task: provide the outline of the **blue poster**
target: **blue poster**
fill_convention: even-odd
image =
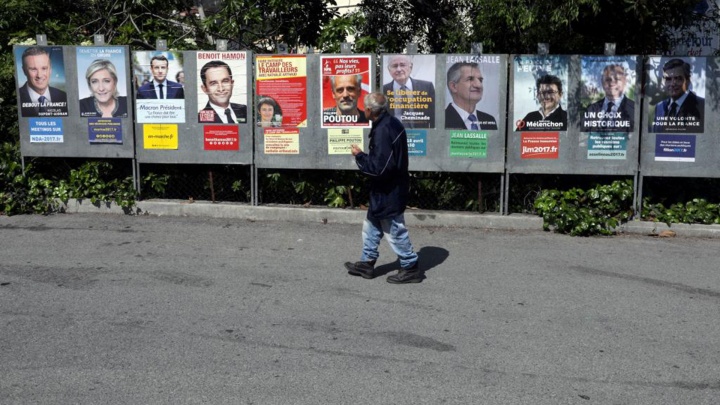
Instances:
[[[655,161],[667,161],[690,162],[695,162],[696,148],[696,135],[670,135],[656,134],[655,153]]]
[[[59,118],[29,118],[30,142],[33,143],[64,143],[63,130],[63,121]]]
[[[120,118],[88,118],[88,127],[89,141],[91,144],[96,143],[106,143],[121,144],[123,143],[122,130],[122,122]]]
[[[406,130],[408,146],[408,156],[427,156],[427,130],[415,130]]]

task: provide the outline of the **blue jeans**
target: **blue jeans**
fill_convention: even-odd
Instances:
[[[376,260],[379,256],[378,247],[383,236],[386,232],[388,235],[387,239],[393,251],[397,254],[400,261],[401,268],[408,268],[418,261],[418,255],[414,252],[404,220],[404,215],[401,214],[394,217],[380,220],[365,218],[362,231],[363,241],[363,247],[361,261],[369,261]]]

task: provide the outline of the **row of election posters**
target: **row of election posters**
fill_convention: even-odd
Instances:
[[[134,107],[134,121],[145,126],[145,148],[177,149],[179,136],[197,136],[167,133],[168,125],[192,122],[207,127],[203,134],[207,150],[237,150],[240,146],[238,124],[251,124],[263,135],[264,154],[300,154],[300,129],[317,124],[327,131],[328,154],[347,154],[350,143],[362,143],[364,129],[372,128],[362,105],[364,96],[376,88],[388,98],[389,112],[406,125],[411,155],[429,156],[427,136],[447,136],[450,157],[486,158],[488,139],[507,125],[511,136],[522,136],[522,159],[557,159],[560,134],[578,127],[578,142],[587,149],[589,159],[626,159],[628,139],[640,129],[657,135],[657,159],[680,159],[694,156],[695,137],[704,132],[706,73],[706,60],[702,57],[649,57],[646,61],[647,84],[644,91],[651,107],[639,122],[635,122],[640,89],[636,56],[580,56],[580,83],[570,83],[571,56],[515,56],[509,62],[513,71],[511,111],[506,112],[504,101],[506,64],[496,55],[382,55],[381,83],[374,83],[371,55],[320,55],[318,71],[308,71],[307,55],[257,55],[254,64],[246,51],[204,52],[145,51],[128,53],[125,47],[74,47],[74,71],[66,71],[62,46],[15,46],[20,116],[31,119],[31,142],[63,142],[62,132],[63,118],[87,119],[89,143],[123,143],[120,123],[131,118],[128,112]],[[308,94],[308,79],[319,80],[319,94]],[[308,102],[320,104],[319,116],[308,116]],[[188,72],[185,67],[188,54],[195,59],[196,72]],[[67,75],[76,75],[77,88],[68,88]],[[67,94],[73,92],[77,105],[69,106]],[[570,87],[580,87],[576,94],[567,94]],[[127,73],[125,61],[129,58],[131,71]],[[197,101],[190,107],[187,98]]]
[[[77,70],[66,72],[62,46],[45,47],[33,46],[30,47],[15,47],[16,70],[18,81],[18,98],[20,116],[29,118],[29,134],[31,143],[63,143],[65,133],[63,117],[69,117],[69,111],[74,110],[81,118],[87,118],[88,143],[109,144],[123,144],[123,131],[122,118],[128,118],[128,100],[126,62],[127,58],[126,47],[99,47],[77,48],[76,59]],[[68,104],[68,92],[66,74],[76,75],[78,102],[73,110]]]

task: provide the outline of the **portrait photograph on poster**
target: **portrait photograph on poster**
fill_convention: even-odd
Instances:
[[[448,104],[445,108],[445,129],[472,130],[498,130],[500,88],[500,71],[505,65],[501,66],[499,55],[448,55],[446,62],[446,81],[445,98]]]
[[[383,55],[382,62],[383,70],[382,83],[383,81],[382,92],[387,98],[389,105],[389,112],[401,121],[406,128],[435,128],[435,55],[414,55],[396,54],[394,55]]]
[[[567,131],[567,95],[565,91],[567,87],[569,61],[568,56],[551,55],[547,56],[525,56],[515,56],[512,67],[514,71],[513,96],[514,109],[513,114],[516,131]]]
[[[580,111],[581,132],[632,132],[634,128],[635,105],[637,76],[636,71],[636,58],[632,56],[583,56],[581,60]]]
[[[704,132],[706,71],[706,57],[668,57],[648,57],[645,69],[647,80],[645,94],[649,104],[647,120],[649,132],[658,133],[689,133],[700,134]]]
[[[185,123],[185,90],[183,84],[169,79],[177,79],[179,73],[184,72],[182,56],[182,52],[176,51],[138,51],[133,53],[132,59],[133,71],[133,84],[136,96],[136,119],[138,123]]]
[[[16,74],[18,85],[18,99],[20,103],[20,113],[22,117],[62,117],[68,115],[66,80],[64,63],[63,48],[59,46],[18,46],[14,48]]]
[[[320,66],[321,72],[321,103],[322,107],[321,118],[321,128],[342,127],[371,127],[363,109],[363,100],[366,94],[372,91],[373,85],[370,74],[370,56],[364,55],[347,55],[345,56],[321,56]]]
[[[198,52],[196,56],[198,71],[198,87],[197,91],[198,97],[198,123],[204,123],[229,124],[246,123],[248,118],[247,95],[247,52]]]
[[[101,117],[106,118],[115,117],[124,118],[128,117],[126,57],[125,47],[77,47],[76,52],[78,94],[81,117]]]
[[[257,55],[256,60],[255,74],[256,86],[256,126],[261,127],[307,127],[307,64],[305,55],[283,55]]]

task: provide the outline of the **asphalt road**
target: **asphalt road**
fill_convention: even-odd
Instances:
[[[394,285],[385,282],[385,275],[371,281],[346,274],[341,263],[359,259],[361,225],[298,223],[223,219],[79,214],[0,217],[0,404],[547,404],[716,405],[720,403],[720,239],[646,237],[576,238],[542,232],[410,227],[410,234],[428,278],[422,284]],[[384,242],[379,271],[392,274],[399,266]]]

